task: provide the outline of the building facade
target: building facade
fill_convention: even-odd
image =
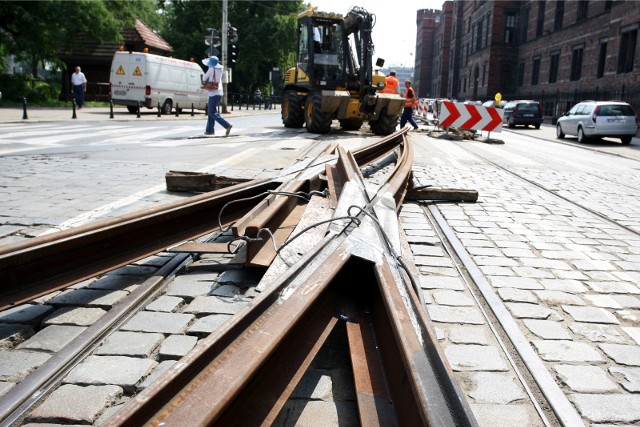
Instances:
[[[416,80],[430,85],[429,89],[418,91],[421,98],[427,94],[459,100],[491,100],[500,92],[504,99],[532,98],[542,101],[546,116],[558,116],[573,104],[585,99],[622,99],[633,104],[637,111],[640,105],[640,59],[636,53],[640,15],[640,1],[536,0],[515,1],[499,0],[454,0],[444,2],[442,11],[422,10],[417,13],[418,33],[416,63]],[[435,28],[428,33],[420,30],[424,20],[431,15],[441,16]],[[419,74],[429,69],[424,62],[432,62],[430,79]],[[428,51],[422,44],[431,44],[433,53],[430,58],[423,55]]]

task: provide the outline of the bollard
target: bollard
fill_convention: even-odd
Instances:
[[[140,118],[141,116],[141,105],[139,100],[137,103],[137,118]]]
[[[158,102],[157,107],[157,117],[161,117],[161,107],[160,102]]]
[[[110,119],[113,119],[114,117],[113,106],[113,102],[111,98],[109,102],[110,106]]]
[[[75,100],[73,100],[72,105],[72,109],[73,113],[72,114],[72,119],[77,119],[76,110],[76,105]]]
[[[175,117],[179,117],[179,111],[180,111],[179,107],[179,103],[176,103],[175,113]]]
[[[23,98],[23,120],[24,120],[28,119],[27,110],[27,102],[26,98]]]
[[[193,118],[194,114],[194,105],[192,102],[191,107],[191,115]]]

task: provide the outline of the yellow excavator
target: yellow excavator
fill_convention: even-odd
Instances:
[[[308,132],[322,134],[330,133],[332,121],[337,118],[343,130],[359,130],[366,119],[372,132],[378,135],[388,135],[395,131],[405,100],[397,94],[379,93],[384,87],[385,75],[378,70],[373,70],[372,58],[374,50],[371,34],[376,17],[360,7],[353,7],[344,17],[340,14],[320,12],[312,8],[298,15],[296,67],[286,70],[282,103],[282,121],[285,127],[300,128],[305,124]],[[378,69],[384,65],[384,60],[379,58],[376,62]]]

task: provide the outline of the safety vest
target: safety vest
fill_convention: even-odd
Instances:
[[[415,97],[415,93],[413,89],[413,88],[410,87],[406,90],[405,95],[405,108],[411,108],[415,105],[417,101]]]
[[[396,94],[399,83],[399,81],[393,76],[387,76],[385,79],[385,88],[380,93]]]

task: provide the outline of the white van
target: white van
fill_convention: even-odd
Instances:
[[[198,63],[160,56],[147,53],[119,51],[115,53],[111,66],[110,79],[110,92],[113,105],[126,105],[129,112],[136,113],[138,105],[151,109],[157,108],[159,104],[163,114],[170,114],[173,108],[181,110],[193,109],[205,110],[208,102],[208,91],[201,89],[201,80],[204,72]]]

